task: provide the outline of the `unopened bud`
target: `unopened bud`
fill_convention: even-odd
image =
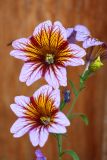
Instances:
[[[89,65],[89,69],[93,72],[94,72],[100,69],[103,65],[103,64],[100,59],[100,55],[95,61],[91,62],[90,67]]]
[[[66,103],[70,101],[70,90],[65,90],[64,93],[64,102]]]

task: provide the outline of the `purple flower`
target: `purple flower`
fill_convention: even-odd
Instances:
[[[83,41],[83,48],[88,48],[94,46],[101,45],[104,43],[102,42],[97,39],[92,37],[90,32],[87,27],[86,27],[82,25],[76,25],[74,28],[74,29],[76,32],[76,40],[79,41]]]
[[[33,95],[32,97],[18,96],[15,97],[15,103],[13,104],[11,104],[11,108],[14,113],[18,116],[18,118],[11,128],[10,130],[14,137],[20,137],[27,133],[29,134],[30,140],[33,146],[39,146],[43,147],[48,138],[50,132],[51,133],[62,134],[66,133],[66,126],[68,126],[71,124],[70,123],[66,116],[59,110],[60,102],[60,93],[59,89],[53,90],[53,88],[51,86],[47,85],[40,87]]]
[[[77,45],[75,44],[69,44],[68,42],[66,29],[64,28],[60,22],[56,21],[53,25],[51,21],[45,21],[37,26],[34,31],[32,36],[31,36],[27,38],[23,38],[13,41],[12,45],[14,49],[14,50],[10,52],[10,55],[22,60],[25,62],[20,74],[19,78],[21,82],[25,82],[28,86],[30,85],[42,77],[44,77],[48,84],[54,87],[54,88],[58,88],[60,86],[66,86],[67,84],[66,66],[77,66],[85,64],[82,58],[85,54],[85,50]]]
[[[37,160],[47,160],[47,159],[43,154],[40,149],[38,149],[35,151],[36,159]]]

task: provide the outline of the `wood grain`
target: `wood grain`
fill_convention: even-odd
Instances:
[[[32,32],[37,24],[48,19],[53,20],[51,21],[60,20],[65,27],[70,27],[76,24],[83,24],[87,26],[91,31],[94,36],[102,40],[107,41],[107,20],[106,16],[107,10],[107,0],[41,0],[20,0],[16,1],[12,0],[1,0],[0,3],[0,74],[0,90],[1,88],[0,102],[0,160],[32,160],[34,157],[34,152],[35,148],[33,148],[29,140],[27,135],[23,137],[18,139],[14,139],[10,133],[9,130],[11,126],[16,119],[16,117],[11,111],[9,105],[13,102],[14,96],[23,94],[29,96],[40,86],[44,83],[44,80],[41,80],[30,87],[26,87],[26,85],[19,82],[18,78],[23,63],[9,56],[9,53],[12,48],[7,46],[8,43],[13,40],[22,37],[26,37],[32,34]],[[79,98],[75,111],[85,112],[89,116],[90,123],[87,128],[80,119],[73,120],[72,125],[68,130],[67,137],[64,137],[64,141],[63,148],[71,148],[75,150],[79,155],[81,160],[107,160],[107,140],[106,136],[107,132],[107,128],[105,120],[107,116],[107,73],[107,63],[105,66],[90,79],[87,83],[87,87],[82,93]],[[52,136],[50,136],[48,141],[44,148],[42,149],[49,160],[57,160],[57,150],[55,146],[56,142]],[[77,83],[79,74],[81,70],[78,66],[76,69],[72,68],[68,68],[68,77],[73,79]],[[72,158],[66,156],[62,158],[69,160]],[[68,106],[65,111],[67,110]]]

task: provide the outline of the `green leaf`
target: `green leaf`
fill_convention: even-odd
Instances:
[[[60,105],[60,110],[64,110],[62,109],[64,108],[66,103],[65,102],[63,99]]]
[[[83,120],[86,125],[90,124],[89,123],[88,117],[86,115],[82,114],[80,116],[82,120]]]
[[[80,160],[77,154],[72,150],[65,150],[62,154],[62,155],[65,154],[65,153],[70,155],[73,159],[74,160]]]
[[[75,96],[79,95],[78,94],[78,92],[74,84],[70,79],[69,82]]]
[[[70,119],[70,120],[77,117],[80,117],[87,126],[89,123],[88,117],[84,114],[82,113],[72,113],[72,114],[67,117]]]

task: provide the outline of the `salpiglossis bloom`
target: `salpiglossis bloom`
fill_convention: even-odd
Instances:
[[[32,36],[31,36],[27,38],[23,38],[13,41],[12,45],[14,49],[15,50],[11,51],[10,55],[22,60],[25,62],[23,67],[19,78],[21,82],[25,82],[28,86],[32,84],[34,82],[42,77],[44,77],[48,84],[54,87],[54,88],[58,88],[60,86],[65,86],[67,85],[66,66],[77,66],[85,64],[82,58],[85,54],[85,52],[82,48],[75,44],[69,44],[68,40],[67,39],[67,34],[66,30],[62,25],[60,22],[56,21],[53,25],[51,21],[45,21],[37,26],[34,31]]]
[[[18,96],[15,97],[15,104],[13,104],[12,103],[11,108],[13,111],[18,117],[18,118],[11,128],[10,132],[14,134],[14,137],[20,137],[24,135],[25,133],[29,133],[31,143],[32,143],[33,146],[41,145],[39,146],[43,147],[48,138],[49,133],[56,133],[61,134],[66,133],[66,129],[65,126],[69,126],[71,124],[70,123],[66,116],[59,110],[60,100],[60,93],[59,89],[53,90],[52,86],[46,85],[44,86],[43,86],[34,93],[32,97]]]

